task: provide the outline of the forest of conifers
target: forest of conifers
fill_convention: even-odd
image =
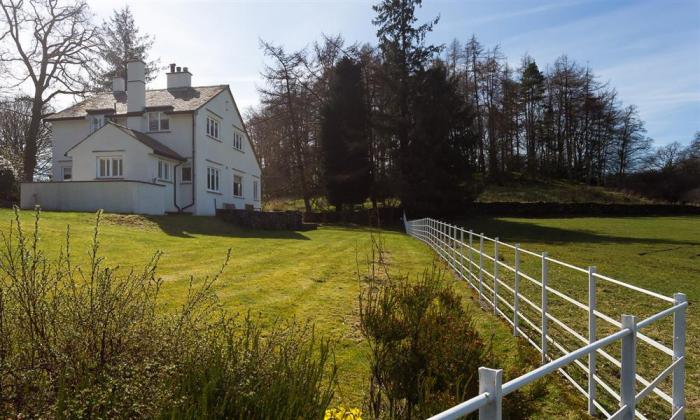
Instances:
[[[474,197],[480,187],[516,171],[532,177],[566,179],[598,185],[617,184],[640,172],[658,171],[693,161],[697,173],[700,139],[696,138],[687,149],[677,143],[654,150],[635,105],[624,103],[613,86],[597,77],[592,69],[564,54],[551,63],[538,63],[526,54],[518,63],[509,63],[497,47],[483,46],[475,36],[445,45],[428,45],[425,38],[439,19],[425,23],[417,22],[415,8],[420,2],[382,2],[374,6],[378,45],[346,43],[341,36],[327,36],[302,51],[287,51],[279,45],[261,42],[269,63],[263,74],[267,84],[261,89],[262,104],[247,115],[247,126],[263,166],[264,197],[303,197],[308,211],[311,197],[326,196],[336,207],[370,200],[376,202],[398,197],[405,206],[424,212],[456,210]]]

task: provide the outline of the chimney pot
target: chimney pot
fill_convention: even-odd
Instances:
[[[170,66],[170,72],[173,73],[175,72],[176,65],[175,63],[171,63]]]
[[[192,86],[191,79],[192,76],[187,67],[183,68],[178,66],[173,70],[169,73],[167,73],[167,89],[185,88],[189,88]]]

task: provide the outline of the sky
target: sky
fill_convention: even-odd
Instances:
[[[546,1],[502,0],[426,0],[417,14],[424,21],[439,15],[440,19],[427,41],[434,44],[449,44],[454,38],[464,42],[474,33],[485,47],[499,46],[511,65],[516,68],[525,52],[533,57],[542,70],[563,53],[583,65],[588,64],[602,81],[616,88],[623,105],[636,104],[646,125],[649,135],[659,146],[675,141],[687,144],[700,127],[700,1],[650,0],[624,1],[606,0],[584,1],[550,0]],[[260,100],[256,89],[265,85],[260,76],[266,61],[259,44],[261,39],[293,50],[307,47],[324,34],[342,34],[347,42],[376,43],[376,29],[372,24],[372,0],[291,0],[263,1],[207,0],[132,0],[122,1],[88,0],[98,20],[106,19],[114,9],[129,5],[141,30],[154,36],[155,41],[151,54],[165,66],[171,63],[188,67],[193,74],[193,85],[229,84],[241,111],[253,106]],[[163,88],[166,82],[164,70],[148,88]]]

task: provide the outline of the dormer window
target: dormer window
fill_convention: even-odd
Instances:
[[[150,132],[165,131],[169,130],[169,116],[165,112],[160,111],[156,112],[148,112],[148,126]]]
[[[90,117],[89,115],[90,127],[90,132],[92,133],[96,131],[101,128],[104,124],[105,120],[103,115],[91,115]]]
[[[218,120],[213,117],[209,116],[207,117],[206,130],[206,134],[211,137],[218,140],[219,138],[219,128],[220,124],[219,120]]]

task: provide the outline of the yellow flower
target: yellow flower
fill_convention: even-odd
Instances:
[[[359,408],[347,408],[341,405],[337,408],[330,409],[326,410],[324,420],[362,420],[361,414],[363,414]]]

